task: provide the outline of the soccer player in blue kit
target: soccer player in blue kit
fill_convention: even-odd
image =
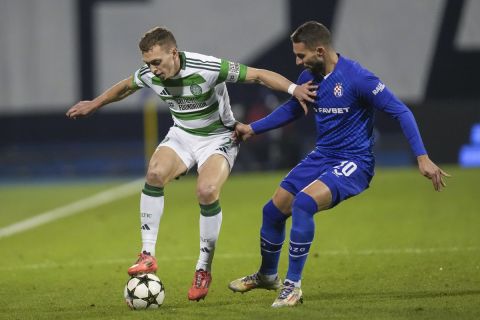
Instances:
[[[335,207],[342,201],[358,194],[367,189],[374,174],[373,135],[374,110],[384,111],[398,121],[416,157],[421,175],[431,179],[436,192],[446,185],[443,177],[450,176],[430,160],[425,149],[413,113],[382,82],[379,78],[356,62],[338,54],[332,47],[330,31],[320,23],[311,20],[300,26],[291,36],[296,63],[307,68],[299,76],[297,85],[312,83],[317,85],[315,102],[307,104],[315,113],[317,136],[315,149],[290,171],[275,192],[272,198],[263,208],[263,219],[260,233],[262,262],[258,272],[233,281],[228,286],[235,292],[246,292],[257,288],[281,290],[272,307],[294,306],[303,301],[301,286],[301,276],[314,236],[314,213]],[[245,140],[254,135],[283,126],[301,117],[304,113],[297,99],[290,99],[267,116],[249,125],[238,123],[235,132],[237,140]],[[277,272],[280,253],[285,237],[285,221],[292,215],[292,226],[290,235],[288,271],[283,286]]]

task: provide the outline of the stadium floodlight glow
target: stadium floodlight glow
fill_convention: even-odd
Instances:
[[[480,145],[480,123],[476,123],[478,124],[474,124],[471,129],[470,139],[470,143],[474,145]]]
[[[470,144],[462,146],[459,153],[459,164],[463,167],[480,167],[480,123],[477,123],[472,126],[471,130],[470,139]]]
[[[480,145],[476,146],[464,145],[461,149],[459,155],[459,164],[463,167],[479,167],[480,165]]]

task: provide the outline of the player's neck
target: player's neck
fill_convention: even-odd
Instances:
[[[181,63],[180,54],[179,54],[173,59],[175,59],[174,62],[174,72],[175,70],[173,77],[177,76],[179,73],[181,69]]]
[[[337,53],[333,50],[329,50],[325,60],[325,75],[327,75],[331,73],[334,69],[337,63],[338,63],[338,58],[339,60]]]

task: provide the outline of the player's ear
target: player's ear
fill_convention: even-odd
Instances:
[[[175,47],[173,47],[171,51],[171,52],[174,57],[178,55],[178,49]]]
[[[326,49],[325,48],[321,46],[317,46],[315,49],[315,51],[317,55],[317,56],[322,57],[325,55],[326,51]]]

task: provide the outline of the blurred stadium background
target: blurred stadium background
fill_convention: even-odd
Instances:
[[[215,279],[206,302],[190,304],[185,298],[198,252],[198,206],[194,198],[195,182],[193,174],[169,185],[166,212],[162,220],[157,249],[162,279],[167,288],[167,301],[158,312],[140,314],[143,319],[319,319],[480,319],[480,254],[478,185],[480,169],[463,169],[480,165],[480,94],[478,76],[480,69],[480,0],[321,0],[200,0],[0,0],[0,263],[0,319],[137,319],[138,313],[128,313],[121,296],[127,277],[125,271],[139,250],[138,197],[149,151],[172,125],[168,109],[145,89],[123,101],[106,107],[88,119],[69,121],[64,112],[79,100],[91,99],[119,80],[129,76],[142,64],[137,44],[142,34],[155,25],[165,25],[175,33],[180,49],[209,54],[257,67],[272,69],[294,81],[302,69],[296,67],[288,35],[305,20],[320,20],[332,30],[336,49],[374,71],[412,108],[431,158],[454,176],[444,193],[434,193],[431,184],[419,175],[411,151],[396,122],[377,112],[375,151],[379,168],[370,190],[317,217],[317,229],[303,284],[306,302],[300,309],[275,311],[269,309],[276,293],[254,292],[247,295],[234,295],[225,287],[230,280],[250,272],[258,262],[258,231],[261,221],[261,209],[284,174],[315,145],[312,114],[286,127],[255,138],[243,144],[232,177],[225,186],[221,201],[225,214],[215,264]],[[250,122],[264,116],[288,97],[256,85],[228,84],[234,112],[240,121]],[[286,271],[287,253],[284,248],[280,271]]]
[[[139,92],[126,100],[106,107],[89,119],[77,121],[68,121],[64,115],[67,109],[79,100],[91,99],[117,81],[131,75],[141,64],[137,44],[141,35],[154,25],[165,25],[174,32],[181,50],[210,54],[256,67],[272,69],[294,81],[301,70],[295,66],[289,36],[293,29],[306,20],[319,20],[331,29],[338,52],[357,60],[380,76],[411,108],[415,115],[431,158],[442,164],[480,165],[480,129],[474,125],[480,122],[480,93],[477,76],[480,72],[480,3],[476,0],[438,0],[404,1],[389,0],[297,1],[290,0],[234,1],[211,0],[195,1],[171,0],[0,0],[0,180],[7,181],[53,178],[127,177],[143,175],[145,162],[144,106],[154,104],[156,112],[149,111],[146,116],[158,118],[158,138],[165,134],[171,123],[167,107],[146,92]],[[235,171],[284,169],[293,166],[314,144],[314,127],[311,115],[290,126],[253,139],[242,147]],[[288,97],[259,86],[236,84],[228,86],[234,111],[239,120],[250,122],[268,113]],[[376,145],[377,163],[382,166],[406,166],[414,164],[412,154],[396,122],[378,112],[376,124]]]

